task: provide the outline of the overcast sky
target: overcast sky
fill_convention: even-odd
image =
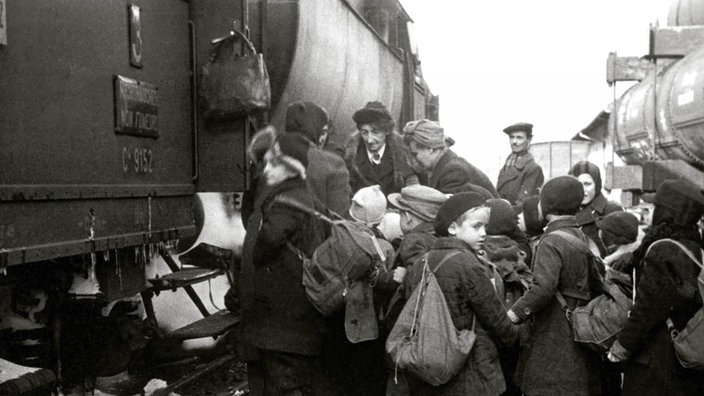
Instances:
[[[440,95],[440,120],[447,133],[457,140],[455,150],[486,172],[495,181],[499,169],[509,152],[508,140],[501,130],[507,125],[520,121],[534,123],[534,142],[567,140],[584,127],[613,100],[614,90],[606,84],[606,60],[609,52],[615,51],[621,56],[641,56],[647,54],[649,24],[659,21],[661,26],[665,26],[671,0],[593,0],[589,1],[535,0],[470,1],[462,0],[400,0],[415,22],[415,29],[424,75],[433,92]],[[629,83],[618,83],[618,94],[628,87]]]

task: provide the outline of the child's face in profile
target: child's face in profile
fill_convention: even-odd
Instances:
[[[474,251],[481,249],[485,239],[486,234],[485,227],[489,220],[490,216],[490,208],[486,207],[480,207],[471,209],[460,217],[449,227],[448,232],[453,235],[458,239],[468,244]]]

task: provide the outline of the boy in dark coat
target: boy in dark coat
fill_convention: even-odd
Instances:
[[[555,295],[558,291],[563,295],[570,310],[586,304],[601,291],[601,279],[590,270],[591,258],[582,248],[586,250],[586,238],[579,228],[574,216],[584,196],[581,183],[572,176],[561,176],[550,180],[544,185],[540,195],[540,206],[548,221],[547,227],[537,246],[533,261],[533,280],[529,290],[508,310],[508,315],[515,324],[531,319],[527,342],[523,346],[516,374],[516,380],[525,395],[591,395],[600,394],[599,365],[600,359],[599,355],[574,341],[571,325]],[[555,231],[564,232],[580,240],[585,246],[577,246]]]
[[[656,192],[652,226],[646,233],[641,245],[634,253],[637,288],[635,302],[627,322],[607,356],[614,362],[626,361],[623,385],[623,395],[704,395],[704,375],[699,371],[683,368],[676,358],[667,323],[669,317],[677,331],[681,331],[696,311],[703,307],[697,279],[701,268],[679,247],[671,241],[654,242],[667,238],[677,241],[685,246],[701,264],[701,250],[704,246],[697,224],[704,213],[704,196],[698,186],[682,180],[667,180],[660,185]]]
[[[296,250],[309,256],[324,239],[323,225],[313,216],[277,202],[276,197],[286,196],[313,207],[313,198],[307,189],[305,179],[309,142],[296,133],[278,136],[265,156],[265,165],[262,176],[267,188],[257,197],[247,223],[247,232],[243,248],[239,291],[243,312],[241,331],[243,346],[242,358],[247,361],[250,391],[251,395],[324,395],[330,393],[323,388],[318,357],[321,345],[322,317],[308,301],[302,283],[302,262]]]
[[[455,326],[458,330],[469,329],[475,324],[476,340],[464,366],[457,375],[444,385],[434,387],[415,381],[410,384],[412,395],[498,395],[505,391],[505,383],[499,360],[497,342],[501,347],[513,344],[517,337],[517,328],[511,324],[506,316],[504,306],[494,287],[501,288],[500,279],[490,279],[494,273],[478,259],[475,252],[481,249],[486,234],[485,227],[489,220],[490,211],[481,195],[469,192],[455,194],[442,204],[435,220],[434,227],[439,237],[426,259],[430,268],[433,272],[444,257],[456,250],[460,253],[448,259],[435,275],[446,300]],[[420,280],[423,269],[421,265],[414,265],[407,278],[406,290],[409,295]]]

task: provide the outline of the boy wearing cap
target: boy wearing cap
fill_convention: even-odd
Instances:
[[[448,148],[443,128],[436,122],[424,119],[409,122],[403,127],[404,139],[417,166],[427,173],[427,185],[447,194],[472,191],[479,193],[486,198],[499,198],[498,193],[488,177],[480,170]]]
[[[489,220],[490,210],[486,205],[485,199],[477,193],[467,192],[453,195],[442,204],[435,219],[434,226],[436,233],[440,236],[432,248],[427,254],[427,262],[431,271],[435,271],[435,275],[447,302],[454,324],[458,330],[476,328],[476,341],[465,365],[455,377],[445,384],[437,387],[431,387],[426,384],[411,383],[412,394],[417,390],[422,390],[428,394],[457,395],[499,395],[506,390],[504,378],[499,362],[497,342],[504,346],[511,345],[517,338],[517,329],[510,322],[505,313],[505,308],[490,279],[487,267],[479,261],[475,252],[481,248],[486,234],[485,227]],[[406,280],[407,284],[406,290],[409,295],[422,277],[423,266],[418,263],[412,267]],[[436,269],[441,260],[450,254],[455,254],[446,260],[442,267]]]
[[[698,229],[697,224],[704,214],[704,196],[699,186],[683,180],[665,180],[656,191],[652,226],[647,230],[640,247],[634,252],[637,291],[635,301],[627,321],[610,350],[608,357],[613,362],[625,362],[622,395],[704,395],[704,375],[695,369],[686,369],[678,362],[673,349],[668,320],[675,331],[682,331],[697,310],[703,308],[697,279],[701,269],[679,246],[671,241],[658,241],[664,239],[671,239],[683,244],[701,264],[704,243]]]
[[[536,163],[532,155],[528,151],[533,136],[532,131],[533,125],[529,123],[520,122],[504,128],[503,132],[508,135],[512,152],[508,157],[503,168],[500,170],[496,186],[499,194],[502,198],[506,199],[512,204],[519,205],[527,196],[537,195],[541,186],[543,185],[544,179],[542,168]]]
[[[593,263],[586,244],[586,238],[579,228],[575,216],[583,197],[582,184],[572,176],[559,176],[548,181],[543,187],[540,194],[540,207],[548,222],[545,232],[538,243],[533,260],[533,280],[528,291],[506,312],[515,324],[531,319],[530,328],[520,356],[515,377],[523,393],[529,395],[590,395],[601,394],[599,371],[600,355],[576,343],[573,336],[571,325],[555,293],[560,292],[570,310],[585,305],[601,291],[602,283],[595,269],[589,270]],[[570,239],[557,232],[568,234]]]
[[[351,136],[345,147],[345,161],[350,174],[350,182],[352,193],[356,192],[360,188],[372,185],[380,185],[385,195],[399,191],[405,186],[418,183],[418,179],[410,165],[409,154],[400,136],[394,132],[394,121],[390,112],[380,101],[367,102],[365,107],[355,112],[353,118],[357,128],[357,132]]]
[[[243,314],[240,326],[242,345],[241,357],[247,362],[249,387],[252,395],[295,394],[330,394],[322,388],[324,381],[320,374],[319,357],[322,339],[322,317],[308,301],[302,284],[302,263],[295,249],[309,256],[325,237],[323,224],[313,216],[278,202],[277,196],[286,196],[310,207],[314,207],[314,199],[307,189],[305,179],[309,145],[308,140],[297,134],[279,135],[264,156],[265,164],[262,175],[267,187],[257,199],[247,223],[238,288]]]
[[[599,229],[599,237],[604,243],[608,255],[603,260],[605,265],[616,271],[628,272],[630,268],[630,263],[633,256],[633,252],[637,249],[640,243],[638,239],[639,233],[639,222],[635,215],[624,211],[618,211],[609,214],[603,218],[596,220],[596,225]]]
[[[304,101],[290,103],[287,109],[285,124],[285,132],[290,133],[297,133],[306,138],[309,142],[307,175],[306,179],[308,187],[326,208],[340,215],[344,216],[350,205],[350,196],[349,173],[342,159],[336,155],[321,149],[324,145],[327,137],[329,120],[327,111],[315,103]]]

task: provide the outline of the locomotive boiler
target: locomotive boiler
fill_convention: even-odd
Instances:
[[[701,186],[704,182],[704,75],[702,67],[704,63],[704,2],[697,0],[678,0],[671,5],[667,27],[652,26],[650,34],[650,53],[641,60],[619,58],[612,54],[609,58],[607,74],[609,82],[637,79],[641,81],[627,90],[615,103],[606,125],[614,151],[627,165],[607,168],[607,188],[622,188],[626,193],[623,200],[626,205],[636,205],[641,196],[647,199],[665,179],[682,178]]]
[[[0,358],[51,370],[63,382],[85,387],[84,379],[110,375],[151,357],[150,346],[163,337],[163,325],[184,309],[178,301],[161,318],[154,304],[169,304],[171,289],[183,289],[214,332],[201,331],[196,324],[171,334],[177,341],[221,335],[237,324],[235,315],[205,307],[205,294],[194,289],[192,284],[214,277],[227,285],[224,274],[236,259],[237,240],[224,248],[235,249],[214,259],[221,267],[191,268],[179,263],[179,252],[204,239],[200,231],[213,217],[212,206],[225,223],[237,220],[237,194],[249,188],[250,170],[245,153],[251,134],[267,122],[280,129],[287,104],[296,100],[312,100],[329,110],[334,128],[333,142],[343,140],[354,128],[351,114],[372,99],[384,102],[400,124],[416,118],[438,118],[438,99],[432,95],[423,78],[412,36],[412,20],[397,0],[115,0],[99,2],[79,0],[57,2],[0,0],[0,311]],[[202,70],[213,59],[213,40],[231,36],[231,29],[249,38],[263,58],[269,75],[271,102],[270,109],[218,119],[206,119],[201,94]]]

